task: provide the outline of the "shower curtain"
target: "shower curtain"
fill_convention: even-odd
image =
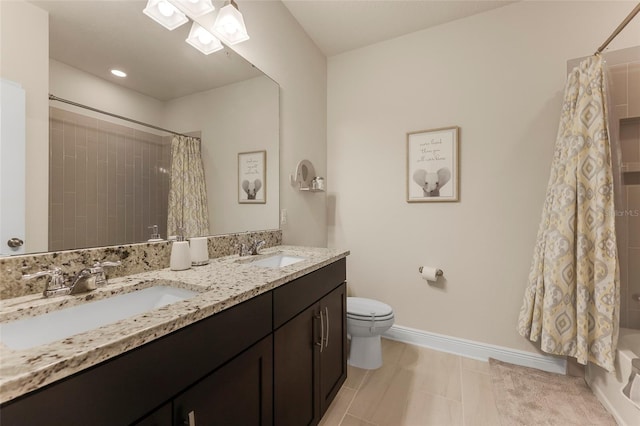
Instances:
[[[167,229],[168,235],[181,235],[180,228],[183,228],[185,237],[205,236],[209,234],[208,221],[208,212],[205,179],[203,164],[201,156],[200,139],[175,135],[172,140],[171,147],[171,179],[168,200],[168,224]]]
[[[541,340],[541,349],[549,353],[575,357],[579,363],[593,362],[609,371],[613,371],[619,324],[619,273],[616,241],[613,178],[607,120],[605,79],[602,58],[598,54],[585,60],[570,73],[567,81],[550,177],[527,287],[519,317],[518,332],[533,341]]]

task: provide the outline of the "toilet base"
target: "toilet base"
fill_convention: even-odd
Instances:
[[[348,362],[351,366],[363,369],[379,369],[382,365],[381,339],[380,335],[365,337],[352,336],[351,337]]]

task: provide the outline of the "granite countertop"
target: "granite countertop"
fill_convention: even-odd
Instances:
[[[0,403],[4,403],[149,342],[277,287],[347,256],[348,250],[289,246],[276,246],[262,251],[260,256],[240,257],[236,255],[212,259],[209,264],[184,271],[158,270],[109,280],[108,286],[83,294],[46,298],[35,294],[0,301],[0,322],[7,322],[124,292],[133,291],[156,285],[168,285],[198,291],[196,296],[89,331],[50,343],[23,350],[12,350],[0,343]],[[280,252],[289,255],[304,257],[303,261],[281,268],[269,268],[252,265],[251,260]]]

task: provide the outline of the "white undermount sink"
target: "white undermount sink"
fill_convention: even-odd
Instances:
[[[169,286],[155,286],[136,291],[117,295],[91,302],[81,304],[43,314],[14,321],[0,324],[0,342],[12,349],[20,350],[34,347],[59,340],[109,324],[195,296],[197,292]]]
[[[307,258],[280,253],[272,255],[257,260],[251,261],[250,264],[252,265],[270,268],[279,268],[287,266],[306,260]]]

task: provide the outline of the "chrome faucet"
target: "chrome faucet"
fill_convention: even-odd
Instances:
[[[266,244],[265,240],[256,240],[250,245],[242,243],[238,244],[239,252],[239,256],[243,257],[251,255],[258,255],[261,248]]]
[[[56,267],[46,271],[23,275],[22,279],[28,280],[45,276],[51,277],[46,284],[43,296],[48,297],[59,295],[65,295],[82,293],[94,290],[98,287],[105,286],[107,282],[103,267],[108,266],[118,266],[122,263],[118,261],[116,262],[97,262],[90,268],[84,268],[77,273],[71,281],[70,285],[67,284],[63,273],[61,269]]]
[[[92,272],[91,268],[84,268],[76,274],[73,279],[72,284],[68,287],[69,291],[68,294],[74,294],[86,292],[91,291],[96,289],[96,277]]]
[[[250,248],[250,251],[251,255],[257,255],[259,254],[259,250],[266,244],[266,241],[264,240],[259,240],[261,241],[255,240]]]
[[[249,256],[251,253],[247,245],[243,243],[239,243],[238,245],[239,253],[238,253],[240,257]]]

